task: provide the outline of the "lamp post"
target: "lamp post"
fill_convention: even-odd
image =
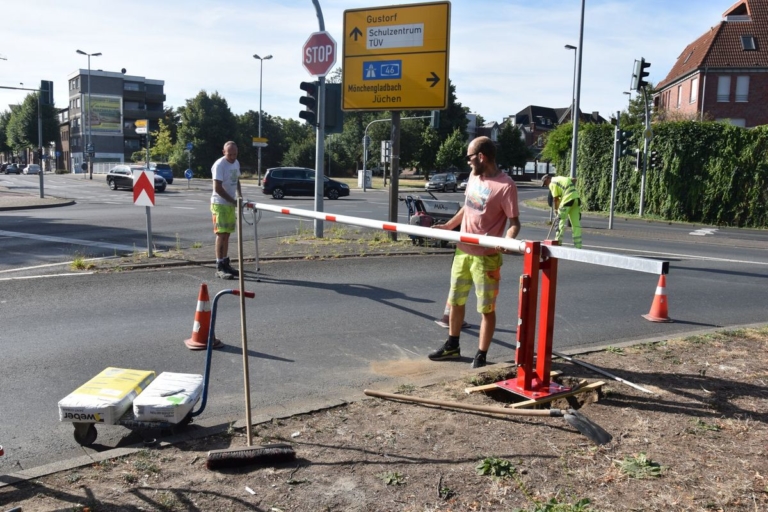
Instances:
[[[570,173],[571,179],[576,177],[577,152],[578,146],[578,132],[579,116],[578,114],[580,103],[581,74],[583,47],[584,20],[585,6],[586,0],[581,0],[580,26],[579,39],[578,45],[576,49],[576,58],[577,62],[575,65],[575,105],[574,109],[576,114],[573,118],[572,155]]]
[[[262,86],[263,64],[263,60],[267,60],[272,59],[272,55],[268,55],[263,58],[256,54],[252,57],[260,61],[260,70],[259,93],[259,114],[258,137],[261,138],[262,114]],[[261,154],[262,148],[260,145],[258,148],[258,157],[257,178],[257,182],[258,186],[261,186]]]
[[[578,125],[578,113],[576,103],[576,92],[577,70],[577,59],[578,51],[577,47],[566,43],[565,49],[574,51],[573,81],[572,92],[571,115],[571,120],[574,126],[571,168],[571,178],[575,175],[576,148],[578,132],[577,133]]]
[[[88,53],[78,49],[76,52],[82,55],[86,55],[88,60],[88,106],[86,114],[88,130],[87,135],[86,156],[87,154],[89,173],[89,179],[92,179],[92,152],[93,152],[91,136],[91,86],[90,79],[91,75],[90,66],[90,58],[103,55],[99,52],[95,53]]]

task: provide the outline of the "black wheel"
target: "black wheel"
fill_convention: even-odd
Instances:
[[[338,190],[334,189],[329,189],[328,194],[328,198],[331,200],[336,200],[339,198],[339,194]]]
[[[97,440],[97,431],[94,424],[86,423],[74,423],[75,430],[74,431],[74,437],[77,443],[82,446],[90,446]]]
[[[279,187],[275,187],[272,192],[272,197],[275,199],[283,199],[284,197],[284,191]]]
[[[109,188],[112,190],[117,190],[117,186],[116,182],[112,179],[109,179],[108,182]]]
[[[164,186],[156,188],[156,192],[161,193],[165,191],[166,188],[167,187]]]

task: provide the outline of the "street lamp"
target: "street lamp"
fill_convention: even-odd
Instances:
[[[256,54],[252,57],[260,61],[260,71],[259,94],[259,114],[258,137],[261,138],[262,114],[262,84],[263,60],[267,60],[272,59],[272,55],[268,55],[263,58]],[[258,148],[258,159],[257,178],[257,182],[258,186],[261,186],[261,152],[262,148],[260,145]]]
[[[92,179],[92,155],[93,150],[92,146],[91,133],[91,85],[90,80],[91,74],[90,69],[90,58],[103,55],[99,52],[95,53],[88,53],[78,49],[76,53],[87,56],[88,60],[88,108],[86,113],[87,117],[87,124],[88,128],[87,137],[86,153],[89,164],[89,179]]]
[[[585,4],[586,0],[581,0],[580,26],[579,41],[578,46],[575,50],[575,57],[577,64],[575,61],[575,76],[574,80],[575,84],[575,104],[574,109],[576,114],[573,118],[572,153],[570,175],[572,179],[576,177],[577,150],[578,148],[578,132],[579,116],[578,114],[580,103],[581,74],[583,47],[584,20]]]
[[[623,94],[628,95],[628,108],[630,104],[631,106],[631,92],[625,91],[624,90]]]
[[[573,133],[572,149],[571,174],[572,178],[575,174],[575,164],[577,151],[576,149],[578,133],[578,123],[579,117],[576,102],[576,92],[577,70],[577,59],[578,51],[577,47],[566,43],[565,49],[574,51],[573,82],[572,91],[571,120],[574,126]]]

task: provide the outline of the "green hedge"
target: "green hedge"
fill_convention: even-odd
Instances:
[[[747,227],[768,227],[768,125],[749,130],[722,123],[681,121],[653,124],[653,138],[648,150],[658,152],[659,168],[647,170],[643,214],[670,220],[697,222],[708,224]],[[614,128],[611,124],[586,124],[580,128],[577,173],[577,185],[586,208],[593,211],[609,211]],[[622,157],[617,177],[615,213],[637,214],[639,210],[641,174]],[[558,165],[559,174],[567,175],[570,164],[570,149],[559,144],[558,151],[549,154]],[[622,127],[633,131],[631,148],[642,147],[642,126]],[[552,140],[559,140],[559,132],[569,130],[570,125],[562,125],[552,132]]]

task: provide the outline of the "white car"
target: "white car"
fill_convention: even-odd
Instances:
[[[27,175],[28,174],[39,174],[40,172],[40,166],[37,164],[28,164],[23,170],[23,174]]]

